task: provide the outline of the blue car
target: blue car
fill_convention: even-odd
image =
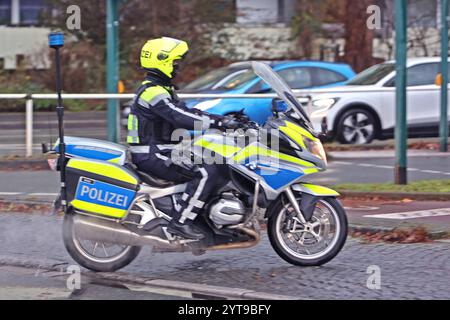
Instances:
[[[354,77],[355,73],[349,65],[341,63],[336,63],[317,61],[285,61],[281,62],[267,62],[286,82],[293,89],[323,88],[342,85]],[[235,94],[254,93],[270,93],[271,89],[252,72],[250,62],[233,63],[227,67],[214,70],[195,80],[181,89],[179,93],[206,93],[210,94],[219,93]],[[211,100],[201,99],[186,99],[187,107],[193,107],[214,114],[226,115],[240,112],[242,110],[252,120],[262,125],[271,114],[271,99],[215,99]]]

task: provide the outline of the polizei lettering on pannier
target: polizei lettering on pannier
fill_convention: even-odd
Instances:
[[[83,201],[120,209],[128,209],[129,206],[134,198],[135,191],[120,187],[107,183],[95,180],[89,178],[81,177],[78,184],[75,199]]]

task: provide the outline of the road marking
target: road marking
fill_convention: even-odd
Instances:
[[[361,163],[356,165],[359,165],[357,166],[366,167],[376,167],[376,165],[370,164]]]
[[[353,164],[352,162],[340,161],[333,161],[334,164],[350,165],[354,165]]]
[[[352,207],[344,207],[345,210],[354,211],[358,211],[362,210],[369,211],[374,211],[380,209],[379,207],[372,206],[368,206],[360,205],[362,206]]]
[[[422,172],[427,173],[440,174],[444,173],[444,172],[432,170],[419,170]]]
[[[450,208],[443,208],[439,209],[432,209],[416,211],[405,212],[397,213],[384,214],[368,215],[364,215],[364,217],[373,218],[390,219],[401,220],[419,218],[435,217],[440,216],[445,216],[450,215]]]
[[[380,165],[375,165],[374,167],[378,168],[389,169],[394,169],[394,166]]]

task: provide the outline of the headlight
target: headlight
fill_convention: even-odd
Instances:
[[[312,101],[312,106],[316,108],[325,109],[327,110],[331,108],[338,100],[338,98],[328,98],[324,99],[320,99]]]
[[[327,111],[340,99],[338,98],[328,98],[324,99],[320,99],[312,101],[312,106],[310,114],[310,118],[312,119],[325,117],[327,115]]]
[[[223,100],[221,99],[215,99],[213,100],[209,100],[201,102],[194,106],[193,108],[203,111],[205,111],[215,106],[221,102]]]
[[[318,158],[324,161],[324,162],[327,166],[327,159],[325,151],[321,142],[319,139],[315,140],[312,140],[304,136],[303,135],[303,140],[305,144],[305,145],[309,152]]]

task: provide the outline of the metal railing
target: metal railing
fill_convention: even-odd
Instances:
[[[0,100],[10,100],[25,99],[25,152],[27,157],[31,157],[33,153],[33,118],[34,100],[57,100],[57,94],[28,94],[24,93],[12,94],[4,94],[0,93]],[[178,94],[179,97],[183,99],[231,99],[235,98],[242,99],[260,99],[275,98],[279,96],[274,93],[269,93],[267,94]],[[71,94],[67,93],[62,95],[62,99],[83,100],[106,100],[110,99],[121,100],[129,100],[134,98],[134,94],[122,94],[100,93],[89,93]],[[307,95],[307,92],[295,91],[295,94],[300,101],[306,103],[311,102],[311,97]]]

